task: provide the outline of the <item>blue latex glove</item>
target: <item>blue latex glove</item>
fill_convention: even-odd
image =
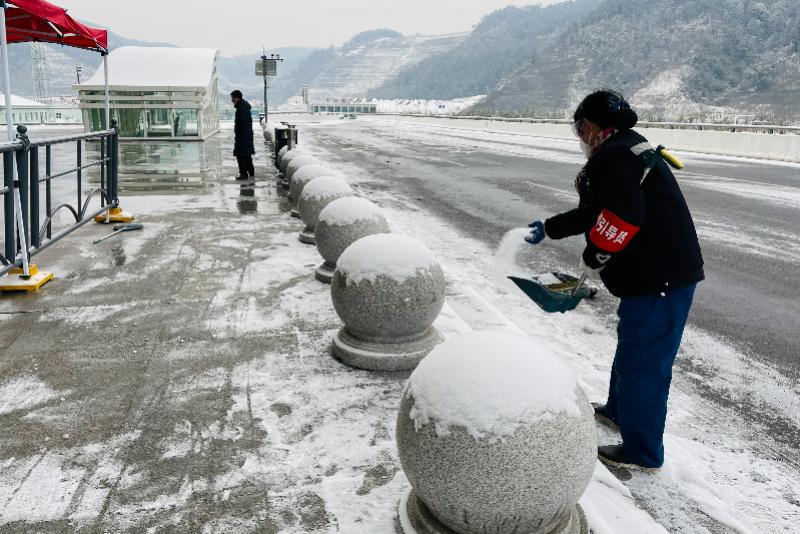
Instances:
[[[535,245],[541,242],[546,236],[544,223],[538,220],[533,222],[528,225],[531,229],[529,234],[523,239],[531,245]]]

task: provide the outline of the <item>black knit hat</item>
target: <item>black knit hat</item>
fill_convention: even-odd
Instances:
[[[629,104],[620,93],[608,90],[600,90],[586,96],[575,111],[573,119],[576,122],[583,119],[587,119],[604,129],[611,127],[621,130],[627,130],[633,128],[638,121],[638,116],[631,108]]]

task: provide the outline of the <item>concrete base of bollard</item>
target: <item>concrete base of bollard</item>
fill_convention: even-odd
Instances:
[[[335,264],[330,264],[326,261],[319,265],[315,271],[315,278],[319,281],[327,284],[331,284],[335,269]]]
[[[443,338],[436,328],[432,327],[419,337],[414,339],[395,343],[382,343],[363,340],[355,337],[344,327],[336,333],[331,346],[331,351],[334,357],[349,366],[365,370],[380,371],[402,371],[413,370],[417,365]]]
[[[299,211],[295,208],[292,208],[290,212],[290,216],[293,218],[298,218],[299,220],[300,216]]]
[[[398,515],[395,525],[397,534],[456,534],[456,532],[440,522],[414,493],[412,488],[408,488],[401,499],[398,508]],[[566,514],[560,523],[553,530],[548,530],[546,534],[590,534],[587,518],[580,506],[576,505],[570,514]]]
[[[315,233],[313,229],[306,228],[300,232],[298,237],[300,242],[310,245],[315,245],[316,243],[315,237]]]

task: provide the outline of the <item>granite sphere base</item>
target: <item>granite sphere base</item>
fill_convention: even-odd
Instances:
[[[375,371],[402,371],[413,370],[418,364],[443,339],[436,327],[431,327],[420,336],[409,339],[404,339],[391,342],[384,342],[370,341],[358,338],[352,335],[345,326],[341,328],[334,337],[331,347],[331,351],[334,356],[346,365],[360,369]]]
[[[316,244],[315,234],[313,229],[306,228],[300,232],[298,237],[299,241],[305,244],[312,245]]]
[[[335,265],[330,264],[326,261],[319,265],[315,271],[315,277],[318,281],[329,284],[331,283],[335,270]]]
[[[409,487],[401,499],[398,509],[398,516],[396,524],[396,530],[398,534],[459,534],[439,521]],[[565,514],[560,523],[547,534],[590,534],[588,522],[584,513],[579,505],[575,505],[571,513]]]
[[[409,378],[397,418],[396,437],[400,462],[415,494],[440,522],[459,534],[497,533],[556,534],[581,530],[565,530],[574,520],[576,505],[591,480],[596,463],[597,439],[591,406],[573,373],[565,363],[528,338],[499,331],[487,331],[465,334],[452,338],[434,350]],[[441,376],[449,377],[445,384],[436,380]],[[486,409],[495,401],[490,417]],[[441,466],[459,466],[455,469],[443,470]],[[471,419],[458,414],[474,413]],[[471,393],[459,397],[464,388]],[[526,391],[539,392],[526,397]],[[491,371],[485,364],[491,359]]]

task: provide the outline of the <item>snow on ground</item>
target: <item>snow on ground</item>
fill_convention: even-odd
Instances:
[[[677,377],[670,399],[670,410],[666,434],[667,462],[658,474],[631,473],[625,483],[640,504],[671,532],[690,533],[719,532],[718,527],[703,524],[703,516],[729,527],[733,533],[790,533],[800,521],[800,480],[796,459],[769,456],[771,451],[756,451],[737,427],[743,423],[704,402],[693,391],[690,380]],[[567,316],[543,314],[509,285],[497,285],[495,251],[421,210],[412,201],[396,197],[393,191],[364,192],[387,211],[394,230],[418,237],[437,255],[445,270],[449,286],[460,288],[459,294],[448,294],[447,302],[473,329],[512,324],[529,335],[552,344],[560,355],[575,366],[582,386],[592,400],[604,401],[610,365],[616,343],[614,332],[590,306],[583,305]],[[706,380],[744,385],[756,399],[765,395],[781,397],[773,402],[785,410],[783,415],[800,424],[795,387],[766,366],[752,361],[747,355],[698,330],[687,328],[680,357],[692,359]],[[443,147],[465,149],[468,143],[504,146],[504,134],[486,136],[480,141],[470,140],[467,132],[438,137],[435,128],[426,128],[424,132],[402,133],[403,140],[411,137]],[[512,154],[547,159],[562,149],[564,141],[508,135],[513,139]],[[336,165],[354,186],[374,179],[353,165],[342,160]],[[313,130],[305,129],[305,143],[324,157],[325,150],[316,142]],[[600,441],[613,444],[620,438],[607,432]],[[602,491],[586,492],[593,498],[602,499]],[[571,154],[563,158],[569,161],[580,156]],[[405,130],[407,125],[398,124],[392,127]],[[596,476],[592,488],[601,483]],[[424,227],[427,231],[421,234],[416,229]],[[639,532],[631,529],[616,532]]]

